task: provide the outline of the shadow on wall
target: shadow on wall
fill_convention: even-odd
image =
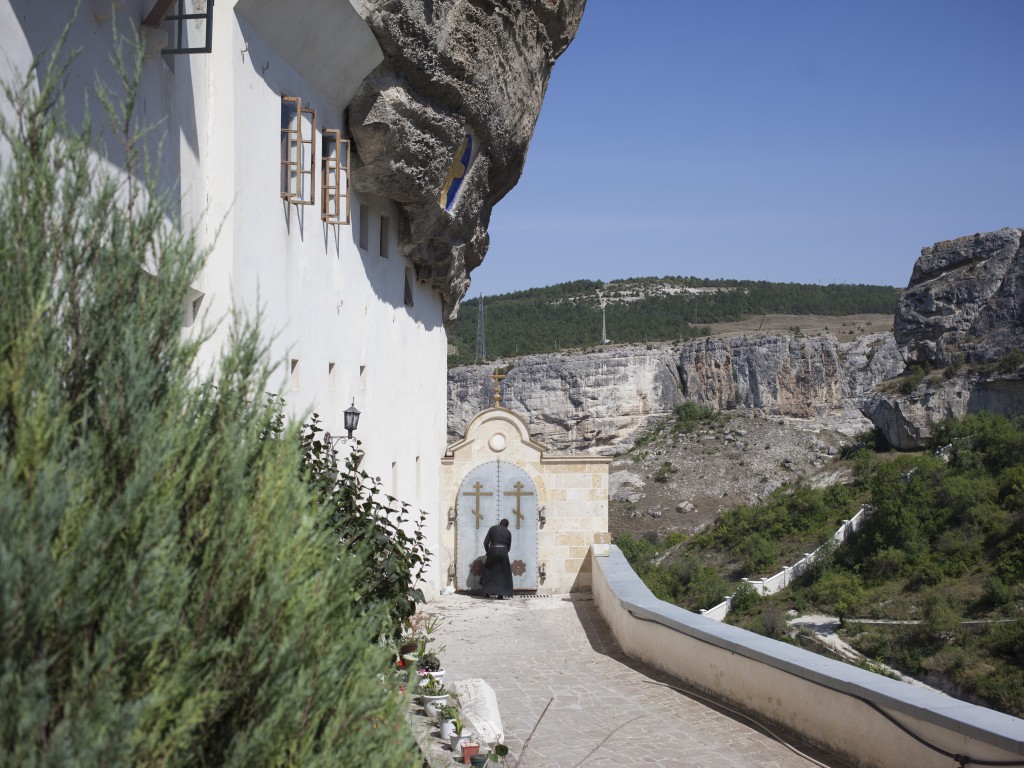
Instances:
[[[71,130],[80,131],[87,121],[91,122],[94,142],[113,165],[123,169],[125,162],[124,148],[112,130],[107,112],[96,93],[97,82],[103,82],[115,98],[121,97],[120,78],[113,60],[114,34],[125,43],[124,54],[131,68],[131,52],[127,42],[142,38],[138,22],[143,12],[142,6],[132,2],[129,9],[120,8],[113,18],[109,9],[116,4],[103,2],[83,2],[74,17],[74,3],[42,3],[37,0],[9,0],[28,51],[26,55],[7,51],[15,68],[23,75],[34,57],[41,60],[37,80],[41,82],[65,26],[71,23],[64,54],[75,52],[63,92],[64,112]],[[153,130],[143,138],[145,152],[153,159],[158,189],[166,195],[170,214],[179,213],[180,138],[194,153],[198,154],[198,138],[191,84],[191,64],[188,56],[164,57],[157,55],[144,61],[140,85],[141,95],[136,108],[137,127],[152,126]],[[142,182],[144,168],[133,170],[133,175]],[[173,114],[166,114],[167,103],[177,105]]]
[[[378,301],[396,310],[405,311],[411,319],[430,333],[442,325],[441,298],[428,286],[420,283],[411,261],[398,252],[402,226],[406,226],[403,212],[377,196],[363,194],[352,202],[352,223],[345,236],[351,237],[360,256],[365,275]],[[360,210],[363,205],[369,206],[370,236],[364,239],[361,247],[360,227],[366,222],[361,220]],[[380,239],[383,226],[382,219],[387,219],[387,257],[381,254]],[[430,300],[423,300],[424,294],[429,294]],[[411,305],[406,298],[412,298]],[[407,297],[407,285],[410,293]]]

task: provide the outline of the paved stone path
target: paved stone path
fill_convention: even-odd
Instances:
[[[495,689],[510,756],[523,756],[519,768],[657,766],[800,768],[819,765],[841,768],[844,764],[788,738],[797,749],[821,762],[803,757],[726,710],[679,690],[678,681],[624,655],[589,597],[552,596],[495,600],[451,594],[426,605],[423,610],[442,618],[436,634],[448,680],[482,678]],[[522,748],[536,724],[536,729],[524,753]],[[538,725],[538,719],[550,700],[550,706]]]

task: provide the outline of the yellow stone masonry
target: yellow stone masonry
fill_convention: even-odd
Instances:
[[[513,465],[526,473],[535,486],[537,509],[543,509],[544,519],[537,529],[537,565],[545,573],[536,592],[544,594],[590,591],[592,584],[590,545],[608,533],[608,475],[611,458],[594,456],[546,456],[544,446],[531,440],[525,420],[507,409],[496,407],[481,412],[469,425],[464,439],[450,446],[442,460],[441,479],[439,550],[435,555],[440,562],[440,574],[448,574],[448,586],[455,586],[456,569],[469,566],[458,561],[457,526],[449,520],[448,509],[453,517],[457,508],[459,489],[470,472],[484,464],[498,460]]]

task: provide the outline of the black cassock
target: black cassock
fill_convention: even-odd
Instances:
[[[481,588],[484,594],[489,594],[507,597],[513,596],[512,574],[509,557],[512,538],[510,530],[505,526],[498,524],[489,529],[484,541],[484,547],[487,554],[485,561],[484,573],[481,580]]]

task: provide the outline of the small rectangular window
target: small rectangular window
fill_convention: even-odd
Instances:
[[[281,197],[290,203],[300,205],[312,205],[314,201],[315,171],[315,152],[314,139],[316,131],[315,112],[312,108],[302,106],[301,98],[297,97],[282,96],[281,123]]]
[[[184,316],[184,325],[189,328],[195,323],[198,318],[205,294],[195,289],[190,287],[187,292]]]
[[[363,202],[360,206],[359,239],[359,247],[364,250],[368,250],[369,243],[370,210],[368,205]]]
[[[349,178],[350,142],[346,139],[342,139],[340,129],[324,129],[322,139],[322,147],[321,218],[325,223],[346,225],[350,223]]]
[[[291,359],[289,368],[290,386],[291,390],[299,390],[299,359]]]
[[[381,216],[380,221],[380,234],[379,253],[382,258],[389,258],[389,242],[390,238],[389,225],[389,217],[385,216]]]
[[[410,307],[414,306],[414,302],[412,288],[413,283],[415,279],[415,269],[410,267],[405,269],[404,300],[405,306]]]
[[[366,365],[359,365],[358,389],[361,391],[366,389]]]
[[[334,362],[328,362],[328,391],[336,391],[336,366]]]
[[[186,0],[158,0],[142,22],[143,26],[161,28],[167,32],[168,45],[161,50],[162,54],[179,54],[210,53],[212,49],[213,17],[214,0],[190,0],[191,8],[187,7]]]

